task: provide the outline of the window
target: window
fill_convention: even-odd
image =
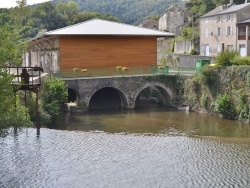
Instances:
[[[217,51],[218,53],[221,52],[221,45],[219,43],[217,46]]]
[[[227,50],[229,51],[233,51],[234,50],[233,45],[227,45]]]
[[[221,28],[219,26],[217,29],[217,36],[221,36]]]
[[[205,54],[203,55],[208,56],[210,55],[210,49],[209,44],[205,44]]]
[[[217,22],[220,22],[221,20],[221,16],[217,16]]]
[[[206,27],[205,33],[205,37],[208,38],[208,29]]]
[[[238,29],[238,40],[246,40],[246,26],[239,26]]]
[[[227,21],[232,21],[233,19],[233,14],[228,14],[227,17]]]
[[[208,24],[209,23],[208,18],[206,18],[205,23]]]
[[[229,36],[233,35],[233,27],[232,26],[228,26],[227,29],[227,36]]]
[[[246,45],[244,44],[240,44],[239,46],[239,50],[240,56],[244,57],[247,56],[246,49]]]

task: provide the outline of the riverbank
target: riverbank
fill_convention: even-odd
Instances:
[[[204,113],[221,115],[222,117],[227,118],[241,120],[249,122],[250,120],[250,66],[229,66],[227,67],[205,67],[200,75],[195,76],[195,77],[183,80],[183,84],[184,92],[183,96],[180,100],[182,104],[188,104],[191,110]]]

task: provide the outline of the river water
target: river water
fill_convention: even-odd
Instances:
[[[64,114],[54,127],[41,129],[39,136],[34,128],[9,128],[0,131],[0,187],[23,187],[76,188],[80,187],[95,188],[104,188],[158,187],[194,188],[207,187],[250,187],[250,125],[236,121],[226,120],[212,116],[201,115],[194,113],[179,112],[172,109],[163,108],[127,111],[92,112],[81,115],[74,115]]]

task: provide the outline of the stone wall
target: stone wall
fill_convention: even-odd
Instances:
[[[190,53],[192,49],[195,49],[193,40],[186,40],[184,41],[175,41],[175,45],[174,50],[175,53]]]
[[[128,109],[134,109],[136,100],[138,96],[144,89],[152,87],[158,89],[162,95],[165,100],[163,104],[170,105],[176,105],[178,101],[178,95],[180,88],[178,88],[180,84],[178,84],[178,76],[169,76],[164,74],[162,75],[156,75],[134,76],[112,77],[101,77],[69,79],[63,78],[69,88],[75,91],[77,95],[77,104],[82,107],[88,109],[89,104],[92,97],[96,92],[104,88],[111,88],[115,89],[120,96],[122,102],[121,106]]]
[[[166,65],[170,66],[171,67],[196,67],[196,64],[197,60],[210,60],[210,61],[212,64],[215,60],[215,58],[211,57],[197,55],[193,55],[177,54],[173,54],[169,53],[159,52],[158,55],[158,62],[157,60],[158,65],[162,64],[163,59],[166,59]]]

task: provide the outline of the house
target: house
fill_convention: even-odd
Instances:
[[[83,69],[94,68],[101,68],[121,66],[131,67],[136,66],[149,66],[157,63],[157,38],[162,37],[174,37],[174,34],[150,29],[142,28],[130,25],[108,21],[97,19],[87,21],[77,24],[45,33],[43,36],[32,40],[29,44],[29,51],[25,54],[24,61],[26,65],[33,66],[42,66],[45,72],[50,72],[57,73],[63,70],[71,70],[75,68]]]
[[[145,20],[138,26],[141,27],[146,28],[153,29],[157,30],[158,28],[158,22],[156,20],[149,18]]]
[[[235,50],[239,51],[241,56],[245,56],[250,55],[249,40],[248,28],[249,24],[250,14],[249,16],[250,8],[250,4],[246,0],[244,4],[237,5],[233,4],[233,0],[230,0],[230,4],[221,6],[218,7],[204,15],[200,19],[200,51],[201,55],[210,56],[217,56],[218,53],[225,50],[225,49],[230,50]]]
[[[158,21],[158,29],[161,31],[168,31],[174,33],[180,33],[182,26],[188,21],[188,17],[186,9],[178,6],[179,5],[173,5],[164,12],[160,17]]]

